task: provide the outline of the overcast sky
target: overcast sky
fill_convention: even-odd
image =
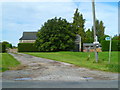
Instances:
[[[73,18],[72,18],[76,8],[79,8],[79,12],[83,14],[83,16],[86,20],[85,26],[86,30],[92,26],[93,25],[92,16],[92,7],[91,2],[76,2],[71,1],[67,2],[4,2],[0,3],[0,12],[2,12],[2,14],[0,14],[0,19],[2,20],[0,23],[0,30],[2,30],[2,33],[0,31],[0,37],[2,35],[2,41],[8,41],[14,45],[18,45],[17,44],[19,41],[19,39],[24,31],[38,31],[39,28],[40,30],[41,25],[42,25],[49,19],[56,17],[60,17],[65,18],[70,22],[74,21],[73,20]],[[95,3],[96,11],[96,18],[103,21],[106,28],[105,29],[105,34],[111,35],[113,36],[118,33],[118,3],[116,2],[97,2]]]

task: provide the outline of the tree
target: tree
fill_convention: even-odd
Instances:
[[[85,25],[85,19],[83,19],[83,15],[79,13],[81,12],[78,12],[78,8],[77,8],[74,14],[73,21],[73,25],[75,28],[75,33],[80,35],[82,39],[82,42],[84,42],[85,38],[85,30],[84,25],[85,27],[84,23]]]
[[[118,35],[113,35],[115,36],[111,39],[114,40],[120,40],[120,34]]]
[[[78,8],[77,8],[74,14],[73,21],[73,27],[75,28],[74,32],[75,34],[79,34],[81,37],[81,51],[83,51],[83,42],[85,42],[85,30],[84,25],[85,27],[84,23],[85,25],[85,18],[84,20],[82,13],[81,15],[79,11],[78,13]]]
[[[105,35],[101,37],[100,37],[99,41],[100,39],[100,43],[105,40],[106,37],[111,37],[109,35]]]
[[[9,42],[5,41],[3,41],[2,44],[7,45],[5,44],[9,44]]]
[[[96,20],[95,25],[96,23],[96,34],[98,38],[98,41],[100,41],[100,37],[102,37],[106,34],[104,34],[105,30],[105,27],[103,21]],[[94,35],[93,26],[92,27],[92,31],[94,37]]]
[[[37,41],[36,39],[35,46],[41,51],[61,51],[72,50],[74,47],[75,41],[74,43],[76,35],[73,32],[74,29],[70,23],[68,23],[66,19],[58,18],[58,20],[55,16],[55,18],[51,19],[44,23],[44,25],[40,28],[42,29],[38,30],[37,37]]]
[[[12,44],[8,43],[10,42],[4,41],[3,40],[2,45],[5,45],[5,48],[12,48]]]
[[[91,32],[89,28],[85,33],[86,33],[85,40],[86,43],[93,43],[94,39],[92,32],[92,30]]]

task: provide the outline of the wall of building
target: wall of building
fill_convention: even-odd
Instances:
[[[33,43],[37,40],[20,40],[19,43]]]
[[[83,52],[94,52],[94,48],[90,48],[86,47],[86,49],[84,46]],[[101,48],[97,48],[96,51],[98,52],[102,52],[102,49]]]

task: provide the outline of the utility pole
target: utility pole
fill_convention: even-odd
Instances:
[[[96,23],[95,11],[95,7],[94,0],[92,0],[92,6],[93,18],[93,24],[94,36],[94,43],[93,41],[94,46],[95,56],[96,62],[98,62],[98,52],[96,50],[96,46],[100,44],[99,43],[97,39],[96,32],[96,26],[95,21]]]
[[[112,36],[110,36],[110,40],[109,51],[109,63],[110,65],[111,54],[111,50],[112,40]]]

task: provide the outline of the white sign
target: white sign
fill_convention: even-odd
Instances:
[[[106,37],[105,40],[110,40],[110,37]]]

